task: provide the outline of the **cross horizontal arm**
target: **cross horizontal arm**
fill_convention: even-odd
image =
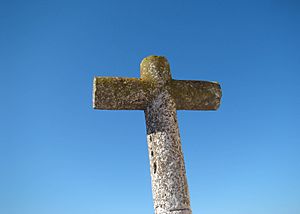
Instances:
[[[154,84],[151,85],[151,82],[136,78],[106,77],[94,77],[93,107],[96,109],[117,110],[145,110],[148,104],[151,100],[153,96],[157,91]],[[166,88],[170,93],[176,105],[176,110],[217,110],[220,104],[221,92],[220,84],[214,82],[202,81],[178,80],[172,80],[166,84]]]
[[[144,110],[146,107],[148,102],[147,98],[150,93],[151,89],[150,84],[137,78],[132,78],[110,77],[94,77],[93,105],[94,109],[119,110]]]
[[[221,94],[221,88],[219,84],[215,82],[201,81],[179,80],[172,80],[170,84],[169,90],[172,96],[175,101],[177,110],[217,110],[220,104]]]

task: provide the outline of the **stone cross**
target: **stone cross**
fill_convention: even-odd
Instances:
[[[93,107],[96,109],[121,110],[144,110],[146,121],[148,152],[149,150],[150,168],[155,214],[191,214],[190,200],[185,168],[178,126],[176,110],[215,110],[220,106],[221,93],[221,89],[219,84],[215,82],[180,80],[174,80],[171,76],[169,63],[166,58],[159,56],[150,56],[142,60],[140,67],[140,78],[100,77],[94,77],[93,100]]]

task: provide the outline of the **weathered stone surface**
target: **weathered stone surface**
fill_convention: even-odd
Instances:
[[[152,181],[152,187],[154,206],[156,214],[191,214],[190,201],[185,168],[177,120],[176,110],[215,110],[220,106],[221,92],[220,84],[213,82],[201,81],[173,80],[171,76],[169,63],[166,58],[157,56],[151,56],[144,59],[141,64],[141,78],[123,78],[95,77],[94,82],[93,105],[95,109],[105,109],[144,110],[145,114],[147,130],[147,139],[150,163],[150,169]]]
[[[201,81],[177,80],[172,80],[168,86],[167,84],[167,89],[171,94],[175,101],[177,110],[217,110],[220,104],[221,94],[221,89],[219,84],[215,82]]]
[[[141,64],[141,78],[144,79],[155,82],[156,87],[152,93],[153,96],[151,102],[148,103],[145,113],[147,132],[147,139],[150,163],[150,169],[152,180],[152,189],[155,213],[158,214],[168,214],[176,212],[179,214],[191,214],[189,194],[185,170],[184,160],[182,152],[178,127],[175,102],[167,86],[172,82],[170,67],[167,60],[163,57],[157,57],[153,56],[143,60]]]
[[[143,81],[139,79],[135,78],[105,77],[95,77],[94,80],[94,90],[93,97],[94,95],[93,107],[97,109],[126,110],[144,110],[149,102],[149,96],[151,93],[151,87],[150,82]]]
[[[121,110],[145,110],[149,102],[155,98],[160,91],[162,87],[169,92],[174,100],[177,110],[215,110],[220,106],[221,93],[221,89],[219,84],[215,82],[201,81],[175,80],[171,78],[170,67],[167,61],[164,57],[151,56],[144,59],[141,64],[141,78],[102,77],[94,77],[93,107],[96,109]],[[159,71],[154,69],[159,68]]]
[[[178,213],[191,213],[190,206],[190,202],[187,182],[184,161],[182,152],[177,120],[175,104],[172,97],[167,90],[163,91],[150,103],[145,111],[146,122],[147,126],[147,137],[152,183],[152,188],[155,212],[158,214],[164,213],[168,214],[178,210]]]

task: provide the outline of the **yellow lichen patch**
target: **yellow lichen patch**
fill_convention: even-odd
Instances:
[[[168,61],[165,57],[159,56],[149,56],[142,61],[140,65],[140,75],[141,79],[149,81],[152,81],[163,84],[171,79],[170,67]]]
[[[149,100],[148,96],[150,96],[152,89],[152,85],[149,83],[141,80],[137,78],[132,78],[110,77],[96,77],[94,88],[94,108],[101,109],[117,109],[122,110],[120,109],[129,110],[141,110],[145,109]]]
[[[216,83],[205,81],[200,81],[178,80],[172,80],[167,87],[175,101],[177,110],[216,110],[219,106],[221,95],[220,85]]]

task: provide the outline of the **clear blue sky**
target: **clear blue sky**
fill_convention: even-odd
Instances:
[[[193,212],[197,214],[300,214],[300,208],[300,51],[300,4],[298,0],[222,1],[191,1],[175,0],[157,1],[85,0],[28,1],[0,0],[0,213],[5,214],[111,214],[128,213],[132,214],[153,213],[151,186],[146,140],[144,115],[142,111],[98,111],[92,109],[92,81],[94,76],[108,76],[139,77],[139,63],[145,57],[152,54],[167,56],[171,65],[173,79],[184,79],[220,81],[223,91],[223,99],[219,110],[214,112],[180,111],[178,117],[185,158]]]

